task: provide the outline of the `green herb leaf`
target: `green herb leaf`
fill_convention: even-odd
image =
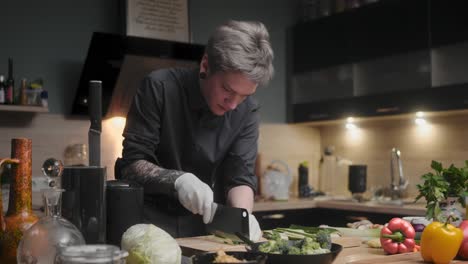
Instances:
[[[443,168],[441,163],[433,160],[431,164],[431,168],[438,172],[441,172]]]
[[[439,202],[449,197],[458,197],[459,202],[465,207],[465,203],[464,198],[468,192],[468,159],[465,163],[465,167],[459,168],[452,164],[447,168],[443,167],[442,163],[432,160],[431,167],[435,172],[435,174],[431,172],[422,175],[423,184],[417,184],[416,186],[419,191],[419,195],[415,199],[416,201],[424,197],[427,202],[426,218],[435,218],[440,212]]]

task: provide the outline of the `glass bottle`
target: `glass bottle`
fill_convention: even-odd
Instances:
[[[41,219],[24,233],[23,237],[18,247],[17,260],[18,263],[54,263],[56,258],[57,253],[60,248],[76,245],[84,245],[85,241],[79,230],[70,222],[61,216],[60,206],[61,196],[63,189],[58,189],[52,188],[43,190],[44,201],[45,199],[46,216]]]
[[[5,104],[5,90],[6,90],[4,86],[5,86],[4,81],[4,76],[2,75],[0,75],[0,104]]]
[[[53,188],[57,188],[60,189],[61,187],[61,178],[63,171],[64,167],[62,162],[61,161],[54,158],[49,158],[44,161],[42,168],[43,175],[47,177],[47,179],[49,187]],[[45,206],[45,202],[44,200],[44,204]]]
[[[5,101],[6,104],[14,104],[14,87],[13,68],[13,60],[10,58],[9,57],[8,64],[8,77],[6,81]]]
[[[11,159],[1,159],[0,163],[7,161],[7,163],[13,163],[11,172],[12,176],[9,194],[9,198],[8,209],[6,215],[0,214],[0,263],[14,263],[16,259],[18,245],[24,233],[29,228],[38,221],[38,217],[32,211],[32,140],[25,138],[13,138],[11,141]],[[0,204],[4,203],[0,200]],[[0,192],[0,197],[2,196]]]

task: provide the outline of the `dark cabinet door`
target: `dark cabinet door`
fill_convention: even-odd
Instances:
[[[468,40],[468,1],[464,0],[431,0],[430,11],[431,42],[432,48]]]
[[[326,17],[296,25],[292,30],[292,38],[293,68],[293,72],[302,72],[320,68],[324,68],[328,66],[342,64],[351,60],[349,47],[349,43],[351,30],[350,29],[352,18],[350,13],[343,13],[334,16]]]
[[[355,61],[359,61],[384,56],[424,49],[429,48],[429,43],[428,8],[429,4],[428,0],[414,0],[410,1],[404,0],[394,0],[392,1],[382,1],[380,4],[363,6],[356,13],[353,19],[353,25],[352,29],[353,33],[351,38],[352,52]]]
[[[293,27],[292,34],[293,72],[297,73],[321,69],[336,65],[340,65],[400,53],[429,48],[429,27],[428,22],[429,4],[428,0],[388,0],[372,4],[353,10],[299,24]]]

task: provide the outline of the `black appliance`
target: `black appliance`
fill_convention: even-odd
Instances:
[[[309,185],[308,178],[308,167],[304,164],[301,163],[298,168],[298,173],[299,177],[298,184],[298,189],[299,197],[302,198],[309,197],[311,194],[312,189]]]
[[[106,171],[106,167],[85,167],[64,167],[64,171],[62,177],[62,187],[65,191],[62,197],[62,216],[70,221],[80,230],[84,237],[87,244],[94,243],[105,243],[105,232],[106,228],[105,215],[105,193]]]
[[[112,181],[108,181],[106,185],[106,200],[107,205],[106,212],[107,212],[106,239],[107,243],[120,246],[122,234],[130,227],[136,224],[143,223],[143,210],[144,196],[143,187],[136,183],[122,180],[114,180]]]
[[[102,88],[101,81],[93,81],[89,82],[90,105],[89,114],[91,123],[88,135],[89,153],[89,166],[73,166],[65,167],[62,178],[62,188],[66,191],[63,193],[62,206],[62,215],[76,226],[82,232],[87,244],[94,243],[105,243],[106,235],[105,195],[106,173],[106,168],[100,166],[100,145],[101,123],[102,116],[101,107]]]
[[[367,166],[365,165],[350,165],[349,168],[348,189],[353,195],[355,194],[364,193],[366,190],[367,170]]]

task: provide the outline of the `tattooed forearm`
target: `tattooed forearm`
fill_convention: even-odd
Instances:
[[[129,180],[133,180],[144,186],[145,193],[152,194],[160,194],[173,195],[175,192],[174,183],[176,179],[184,173],[183,171],[171,170],[165,169],[145,160],[139,160],[126,167],[122,170],[122,177]]]

